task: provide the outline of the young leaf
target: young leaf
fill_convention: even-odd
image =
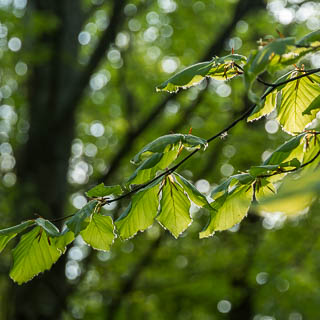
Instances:
[[[270,87],[264,92],[264,96],[266,95],[265,101],[261,103],[256,106],[250,115],[247,119],[247,121],[251,122],[252,121],[258,120],[262,117],[267,115],[271,113],[281,101],[281,95],[278,95],[278,93],[284,85],[281,85],[275,89],[271,87]],[[274,84],[278,84],[282,82],[287,79],[289,75],[291,75],[293,71],[289,71],[289,72],[277,79],[274,83]]]
[[[297,43],[298,46],[313,46],[311,47],[319,46],[320,44],[320,30],[316,30],[308,34],[299,40]]]
[[[310,104],[306,110],[304,110],[302,114],[305,115],[312,115],[311,111],[315,110],[319,110],[320,108],[320,94],[318,97],[313,100],[311,104]]]
[[[177,146],[183,146],[187,148],[202,148],[200,147],[206,148],[207,144],[206,140],[189,134],[172,134],[168,135],[162,136],[148,144],[142,149],[138,152],[131,161],[135,164],[138,164],[145,159],[151,157],[155,153],[162,153],[167,152],[173,149]]]
[[[48,241],[48,237],[46,233],[41,231],[41,227],[38,226],[22,236],[20,242],[13,250],[13,260],[14,258],[13,266],[10,272],[10,277],[19,284],[21,284],[30,280],[39,273],[50,269],[52,265],[56,262],[62,253],[62,251],[57,248],[53,241],[52,243]]]
[[[0,230],[0,254],[2,251],[11,239],[13,239],[16,235],[32,225],[33,225],[36,223],[32,220],[27,220],[18,225],[8,228]]]
[[[246,57],[236,54],[232,54],[227,56],[219,58],[218,57],[214,58],[210,61],[198,63],[194,65],[190,66],[176,74],[168,80],[163,83],[156,88],[157,91],[177,92],[180,88],[185,89],[189,88],[200,83],[205,77],[209,77],[218,80],[225,80],[230,79],[239,74],[237,67],[232,63],[242,64],[246,62]]]
[[[226,230],[232,227],[243,220],[244,217],[246,216],[252,200],[253,194],[253,188],[249,185],[243,185],[233,189],[232,191],[227,194],[223,195],[211,204],[216,211],[211,213],[211,217],[209,222],[205,228],[200,234],[200,238],[204,238],[213,235],[215,231],[221,231]]]
[[[60,234],[60,236],[55,238],[51,239],[51,242],[54,241],[56,247],[63,253],[65,253],[68,244],[69,245],[75,238],[74,233],[67,228],[69,227],[66,227]]]
[[[109,251],[115,237],[114,231],[114,227],[112,219],[110,216],[105,216],[98,214],[94,213],[91,217],[91,219],[86,229],[85,229],[80,233],[84,241],[93,248],[99,250],[105,251]]]
[[[307,125],[315,119],[317,113],[320,109],[320,104],[317,109],[313,109],[309,114],[302,114],[320,94],[320,77],[316,75],[311,75],[289,83],[288,83],[281,89],[282,95],[281,105],[277,108],[278,114],[277,118],[284,130],[290,133],[294,133],[303,131]]]
[[[186,193],[191,201],[197,205],[197,206],[202,207],[210,208],[210,206],[206,198],[198,189],[182,176],[176,173],[174,175],[178,182]]]
[[[60,236],[60,233],[58,228],[53,224],[49,221],[45,219],[41,218],[39,218],[35,220],[35,223],[44,229],[48,235],[49,236],[53,237],[57,237]]]
[[[259,50],[256,51],[251,54],[246,65],[244,67],[244,78],[250,100],[259,105],[261,104],[260,99],[252,90],[252,86],[258,75],[265,71],[268,65],[274,59],[286,53],[288,47],[294,45],[294,37],[288,38],[282,38],[271,41],[270,43],[264,46]]]
[[[188,198],[184,193],[183,189],[176,183],[171,182],[168,178],[162,189],[162,197],[160,203],[160,209],[159,214],[156,218],[160,224],[171,232],[175,238],[178,238],[181,233],[186,230],[189,225],[191,224],[192,220],[189,213],[190,206],[190,202]]]
[[[279,172],[299,168],[301,164],[299,160],[295,158],[292,160],[278,164],[272,165],[268,165],[252,166],[249,171],[250,175],[254,177],[257,177],[263,175],[270,175],[276,172]]]
[[[159,187],[158,183],[162,180],[160,178],[147,187],[142,189],[133,196],[131,202],[127,208],[122,214],[116,221],[115,224],[119,234],[122,239],[128,239],[132,237],[139,231],[143,231],[153,224],[155,218],[158,212],[159,198],[158,200]]]
[[[151,157],[147,159],[139,166],[128,180],[128,183],[133,184],[142,184],[150,180],[155,177],[157,172],[165,169],[169,167],[179,155],[180,147],[175,145],[170,151],[163,153],[154,153]]]
[[[306,134],[307,133],[302,133],[292,138],[279,147],[265,160],[263,164],[266,165],[278,165],[283,162],[293,160],[291,159],[297,158],[300,162],[302,161],[303,149],[303,145],[301,144],[301,140]]]
[[[231,187],[237,184],[244,185],[249,185],[254,181],[254,177],[253,177],[248,173],[241,173],[243,174],[239,174],[231,176],[225,181],[212,190],[210,195],[212,199],[216,199],[220,197],[222,195],[228,193],[229,187]]]
[[[256,185],[255,198],[258,202],[262,201],[264,199],[274,195],[275,193],[276,195],[276,189],[272,183],[267,180],[267,178],[263,178],[258,180]]]
[[[85,221],[94,211],[98,203],[97,199],[92,201],[88,202],[85,206],[75,213],[75,214],[72,218],[68,220],[66,224],[68,228],[72,231],[73,231],[76,236],[84,229],[87,227],[88,222],[86,221]]]
[[[86,193],[87,196],[91,198],[102,197],[107,196],[111,194],[115,194],[117,195],[122,193],[122,189],[121,189],[120,185],[108,186],[106,186],[102,183],[94,187],[87,192]]]

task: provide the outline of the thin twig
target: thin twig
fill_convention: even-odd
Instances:
[[[178,169],[178,168],[195,154],[201,150],[200,148],[195,150],[189,154],[179,162],[171,168],[166,170],[157,176],[145,183],[140,185],[134,189],[117,197],[113,199],[105,199],[103,204],[108,204],[119,201],[136,193],[141,190],[145,188],[160,178],[171,174]],[[218,138],[222,136],[244,119],[252,112],[257,105],[255,103],[237,119],[225,128],[216,134],[206,140],[208,144]],[[280,85],[288,83],[315,73],[320,71],[320,68],[307,71],[303,74],[298,76],[279,83],[274,84],[270,84],[271,90],[266,92],[260,98],[261,102],[264,99]],[[297,168],[283,172],[277,172],[270,175],[260,176],[260,178],[273,176],[274,175],[279,174],[296,171],[301,168],[306,166],[312,162],[320,155],[320,150],[316,156],[307,162],[303,164],[298,168]],[[49,220],[54,222],[63,220],[73,216],[74,214],[54,220]]]

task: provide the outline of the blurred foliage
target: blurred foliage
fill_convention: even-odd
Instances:
[[[206,57],[227,56],[233,47],[236,54],[245,54],[258,46],[256,41],[271,35],[278,38],[277,29],[284,35],[300,38],[308,32],[319,29],[320,8],[318,2],[293,0],[252,1],[216,0],[193,1],[189,0],[127,1],[121,11],[122,18],[114,42],[107,49],[97,69],[91,74],[89,83],[76,110],[75,131],[69,162],[65,215],[75,212],[86,203],[84,192],[102,180],[111,185],[121,183],[130,177],[135,168],[128,161],[146,144],[158,137],[172,132],[187,134],[190,128],[196,136],[207,138],[222,129],[251,104],[247,99],[244,83],[240,78],[227,83],[211,80],[189,90],[170,97],[163,93],[156,93],[155,88],[177,71]],[[318,235],[320,219],[318,215],[319,202],[317,199],[307,213],[290,219],[278,213],[259,216],[253,210],[242,224],[211,238],[199,240],[198,235],[208,219],[205,212],[192,207],[191,212],[195,221],[178,241],[155,224],[145,232],[128,241],[116,240],[110,252],[94,252],[78,237],[67,253],[64,282],[69,284],[71,289],[63,297],[65,305],[61,306],[62,319],[243,319],[265,320],[286,319],[290,320],[317,319],[320,300],[318,268],[320,263]],[[4,228],[21,219],[17,210],[17,203],[32,202],[33,212],[28,212],[30,219],[35,211],[41,216],[46,207],[41,198],[31,199],[19,198],[19,188],[26,182],[18,180],[15,164],[24,161],[20,152],[28,140],[30,129],[30,92],[40,94],[46,89],[30,86],[31,70],[52,58],[52,35],[62,23],[52,10],[35,10],[35,2],[23,0],[0,0],[0,172],[1,178],[0,227]],[[178,171],[196,184],[199,190],[206,193],[229,176],[259,164],[290,136],[281,130],[275,120],[276,115],[272,113],[266,118],[253,123],[242,122],[223,139],[215,142],[203,153],[198,153]],[[110,25],[113,5],[118,1],[82,0],[82,12],[89,13],[79,17],[78,56],[63,56],[60,62],[74,66],[80,73],[84,70],[100,38]],[[8,272],[11,262],[7,248],[0,257],[0,319],[8,319],[18,305],[11,303],[13,286],[8,278]],[[127,200],[104,207],[106,213],[118,218],[128,204]],[[306,68],[319,67],[319,55],[311,60],[307,55],[304,61]],[[67,96],[70,84],[67,78],[58,83]],[[53,313],[49,303],[42,306],[42,312]],[[263,92],[264,86],[257,83],[254,90]],[[225,31],[228,36],[221,42],[217,40]],[[214,53],[209,50],[217,41],[219,45]],[[50,301],[51,297],[41,296],[38,301]],[[67,31],[61,35],[68,42],[70,35]],[[40,281],[47,276],[48,272],[40,276]],[[41,37],[48,39],[38,45]],[[239,10],[242,6],[246,8],[242,14]],[[35,187],[31,184],[26,187],[31,190]],[[152,113],[162,104],[158,112]]]

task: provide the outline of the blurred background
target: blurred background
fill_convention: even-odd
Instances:
[[[159,136],[173,132],[188,133],[207,138],[226,126],[250,106],[241,77],[230,82],[206,81],[199,86],[173,95],[155,92],[155,87],[175,72],[190,64],[229,54],[233,48],[236,53],[247,55],[250,50],[257,47],[257,40],[269,35],[278,37],[277,30],[286,36],[301,36],[320,27],[320,5],[318,1],[288,0],[180,0],[74,0],[62,1],[46,0],[0,0],[0,228],[7,227],[38,214],[46,218],[58,218],[73,213],[86,203],[84,192],[97,183],[115,184],[124,182],[135,169],[128,161],[141,147]],[[319,319],[320,298],[320,259],[318,235],[320,229],[317,201],[309,212],[290,220],[277,213],[261,217],[252,212],[239,226],[208,239],[198,240],[198,233],[204,227],[207,217],[205,212],[192,208],[193,224],[177,241],[156,224],[125,243],[117,239],[110,252],[92,251],[79,237],[53,268],[23,286],[18,286],[10,280],[8,274],[11,263],[10,246],[0,256],[0,319],[180,319],[212,320],[216,319],[289,320]],[[198,153],[178,171],[194,183],[205,194],[226,177],[258,164],[288,137],[279,127],[272,114],[266,118],[251,124],[241,123],[224,138],[215,142],[203,153]],[[105,207],[104,213],[118,217],[127,204],[126,200]],[[304,61],[308,67],[320,67],[320,54]],[[275,80],[266,74],[264,80]]]

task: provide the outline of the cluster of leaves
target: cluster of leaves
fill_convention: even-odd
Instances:
[[[33,228],[23,235],[13,252],[13,266],[9,276],[20,284],[29,280],[39,273],[49,269],[65,251],[68,244],[72,242],[76,236],[81,235],[84,241],[94,249],[108,251],[117,235],[125,241],[151,226],[155,220],[177,238],[193,222],[189,212],[192,203],[209,211],[210,219],[200,234],[200,238],[209,237],[217,231],[227,230],[240,222],[247,214],[252,203],[259,203],[260,210],[273,211],[280,208],[268,199],[277,192],[279,181],[284,180],[282,189],[289,190],[293,180],[283,179],[286,174],[301,169],[303,177],[312,187],[304,195],[304,199],[299,208],[286,206],[287,213],[295,213],[309,206],[319,186],[318,171],[312,171],[312,178],[307,173],[317,165],[316,160],[320,153],[320,148],[317,138],[319,132],[313,129],[305,128],[316,119],[316,115],[320,110],[320,77],[316,74],[319,70],[304,70],[303,66],[294,68],[268,86],[267,90],[260,100],[253,90],[254,80],[261,80],[259,75],[266,70],[273,75],[275,70],[282,69],[296,63],[308,53],[315,53],[320,47],[320,31],[316,31],[297,41],[293,38],[282,38],[262,43],[259,49],[252,52],[249,57],[233,54],[221,58],[215,57],[210,61],[197,64],[187,68],[160,85],[157,89],[174,92],[182,88],[188,88],[197,84],[207,77],[223,81],[240,76],[244,78],[249,97],[255,104],[250,110],[248,121],[256,120],[277,109],[277,120],[285,131],[294,136],[278,148],[259,166],[253,166],[246,172],[232,176],[211,191],[210,197],[202,194],[187,180],[175,171],[182,163],[199,150],[205,150],[209,142],[220,135],[219,134],[207,140],[188,134],[172,134],[160,137],[145,146],[131,161],[138,167],[124,185],[108,186],[101,184],[86,192],[89,202],[71,217],[67,219],[62,232],[51,221],[41,218],[25,221],[14,227],[0,230],[0,252],[4,249],[8,242],[28,228]],[[111,217],[100,214],[102,206],[121,199],[131,195],[131,201],[126,209],[115,222]],[[188,156],[179,160],[184,149],[191,152]],[[278,200],[284,196],[279,192],[280,196],[271,198]],[[290,195],[295,194],[297,188],[290,191]]]

